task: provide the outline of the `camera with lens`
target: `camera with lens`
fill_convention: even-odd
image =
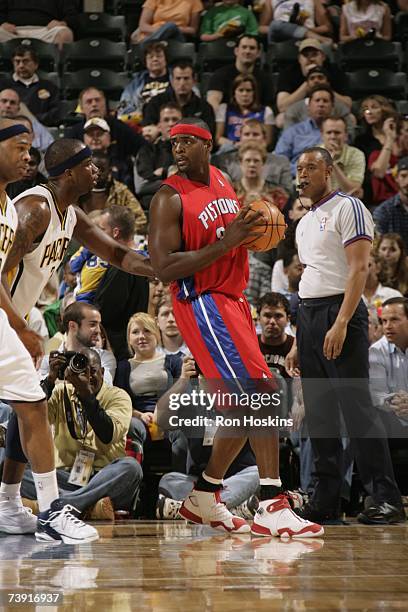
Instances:
[[[77,375],[84,373],[87,367],[89,362],[88,357],[84,354],[79,352],[71,351],[66,351],[63,353],[58,353],[64,357],[64,363],[60,367],[58,374],[58,379],[63,380],[66,368],[69,366],[72,372]]]

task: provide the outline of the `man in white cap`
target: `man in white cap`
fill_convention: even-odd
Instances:
[[[111,131],[109,126],[105,119],[98,117],[92,117],[84,124],[84,135],[83,139],[85,144],[90,147],[93,151],[98,150],[107,151],[111,143]]]
[[[115,145],[111,146],[112,142],[111,128],[106,120],[100,117],[92,117],[85,122],[83,130],[83,141],[93,152],[104,153],[109,156],[110,168],[113,177],[126,185],[126,187],[133,187],[131,172],[129,164],[120,157],[118,149]]]

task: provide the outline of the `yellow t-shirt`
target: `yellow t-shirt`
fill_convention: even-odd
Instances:
[[[103,444],[95,434],[90,424],[87,423],[84,439],[74,439],[69,432],[64,405],[64,384],[56,384],[48,403],[49,423],[54,426],[54,439],[56,468],[72,468],[77,452],[82,449],[96,453],[93,468],[98,471],[116,459],[125,456],[126,435],[128,431],[132,415],[132,404],[129,395],[123,390],[115,386],[111,387],[103,383],[97,397],[99,404],[111,418],[113,422],[113,439],[107,444]],[[67,384],[67,392],[73,406],[76,398],[74,388],[71,384]],[[75,432],[81,438],[81,429],[76,414],[74,405],[72,411],[76,423]]]

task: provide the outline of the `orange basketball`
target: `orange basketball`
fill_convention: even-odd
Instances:
[[[265,200],[256,200],[251,203],[250,209],[256,211],[261,211],[264,219],[264,224],[254,228],[258,235],[253,237],[242,243],[242,246],[246,246],[250,251],[267,251],[277,246],[284,237],[287,226],[285,222],[284,217],[278,208],[273,204]]]

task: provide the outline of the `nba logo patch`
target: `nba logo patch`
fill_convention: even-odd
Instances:
[[[324,231],[326,226],[327,221],[327,217],[323,217],[320,221],[320,231]]]

